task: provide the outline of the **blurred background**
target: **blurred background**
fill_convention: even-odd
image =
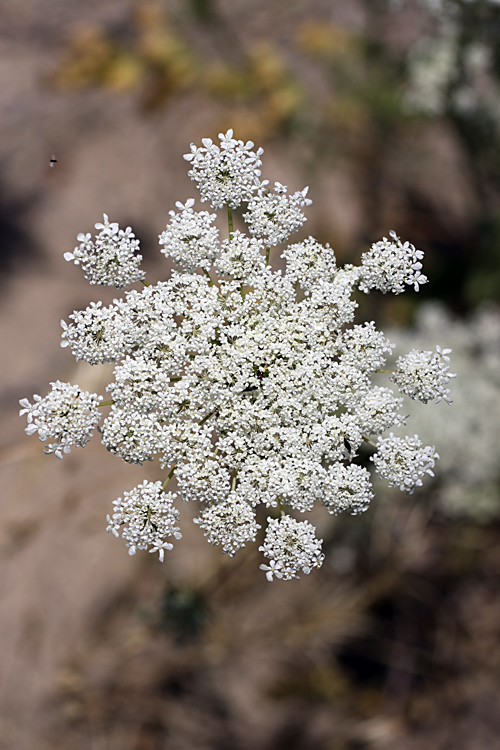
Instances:
[[[500,748],[500,15],[499,0],[44,0],[2,0],[0,20],[0,268],[1,272],[0,507],[0,749],[5,750],[399,750]],[[431,281],[417,294],[360,296],[361,315],[374,320],[401,349],[452,347],[453,406],[408,404],[408,431],[436,446],[442,458],[435,477],[411,497],[378,483],[371,509],[361,517],[313,515],[327,555],[323,568],[296,582],[266,582],[256,548],[243,550],[231,561],[209,545],[190,521],[194,510],[182,507],[183,537],[163,565],[146,553],[130,559],[124,545],[105,533],[105,519],[113,499],[145,478],[157,479],[157,467],[130,467],[109,456],[97,440],[59,462],[24,434],[17,399],[47,392],[48,382],[61,378],[102,393],[111,370],[78,364],[59,345],[59,320],[97,300],[111,301],[117,291],[91,287],[62,255],[106,213],[139,236],[150,282],[169,272],[156,242],[176,201],[196,195],[181,155],[195,142],[231,127],[240,138],[264,146],[264,176],[298,190],[308,184],[313,202],[303,232],[334,246],[340,263],[359,261],[360,253],[392,229],[426,252],[424,271]]]

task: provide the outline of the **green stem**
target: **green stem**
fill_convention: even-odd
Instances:
[[[207,277],[209,281],[209,285],[212,286],[214,286],[214,283],[210,276],[209,272],[205,269],[204,268],[202,269],[204,273]]]
[[[378,446],[370,440],[364,436],[362,436],[362,439],[371,446],[375,448],[379,447]]]
[[[107,400],[109,401],[104,401],[100,402],[99,407],[109,406],[114,404],[116,402],[113,400]]]
[[[230,241],[232,239],[233,231],[233,223],[232,210],[228,203],[227,205],[227,211],[228,223],[229,237]]]
[[[201,426],[212,416],[218,411],[220,407],[218,407],[204,417],[199,423],[199,426]]]
[[[397,371],[389,369],[378,369],[374,371],[376,372],[375,373],[381,374],[382,373],[393,374]]]
[[[232,481],[232,486],[231,490],[234,491],[236,486],[236,482],[238,471],[234,469]]]
[[[162,486],[162,489],[165,490],[165,489],[172,477],[176,468],[177,468],[177,464],[175,464],[172,468],[167,477],[165,481]]]
[[[147,281],[143,280],[141,280],[141,283],[146,287],[152,286]]]
[[[270,247],[269,245],[267,248],[266,246],[266,266],[269,265]]]

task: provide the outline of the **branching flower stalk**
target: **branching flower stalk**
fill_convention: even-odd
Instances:
[[[90,283],[122,288],[141,281],[144,287],[130,290],[106,308],[99,301],[63,320],[62,345],[90,364],[115,363],[114,379],[107,387],[112,399],[81,391],[78,386],[56,381],[47,397],[21,401],[29,435],[37,432],[47,451],[60,458],[74,445],[85,446],[101,419],[103,404],[111,406],[99,430],[106,448],[127,462],[141,464],[156,458],[168,474],[164,483],[146,481],[116,501],[106,530],[124,538],[131,554],[141,549],[159,553],[161,559],[180,535],[173,494],[164,490],[174,475],[181,499],[202,505],[196,522],[210,541],[231,556],[258,536],[256,509],[260,504],[271,510],[261,550],[266,560],[261,566],[268,578],[292,579],[321,566],[324,556],[310,521],[295,519],[319,502],[331,513],[364,511],[373,496],[370,472],[354,461],[364,439],[374,448],[373,469],[391,484],[411,493],[432,470],[438,455],[433,446],[423,446],[417,436],[398,438],[390,430],[405,423],[400,395],[371,382],[394,347],[373,322],[354,324],[357,303],[351,298],[355,288],[401,294],[409,284],[416,290],[427,281],[421,270],[423,253],[391,233],[362,255],[361,265],[338,267],[332,248],[311,238],[284,247],[285,274],[269,265],[269,249],[283,243],[306,221],[307,188],[292,195],[278,182],[272,190],[260,174],[262,150],[237,140],[229,130],[217,145],[207,138],[185,156],[202,199],[214,209],[228,211],[228,238],[219,238],[215,213],[194,210],[194,199],[178,204],[159,240],[162,252],[176,264],[168,279],[149,285],[139,267],[138,243],[129,227],[123,232],[105,216],[96,238],[78,234],[79,246],[65,258],[81,266]],[[449,349],[412,352],[399,358],[390,378],[402,393],[422,402],[449,400]],[[233,227],[231,210],[243,205],[247,234]]]

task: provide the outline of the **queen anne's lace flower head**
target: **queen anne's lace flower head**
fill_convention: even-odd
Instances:
[[[346,466],[340,462],[329,468],[325,494],[323,499],[323,503],[329,512],[335,514],[348,510],[353,514],[357,514],[366,510],[373,496],[369,471],[363,467],[353,464]]]
[[[436,352],[413,350],[407,355],[397,358],[397,370],[392,378],[401,392],[416,400],[426,403],[431,399],[438,403],[443,399],[449,404],[453,403],[449,397],[450,389],[446,387],[450,379],[456,378],[456,374],[449,372],[450,368],[449,363],[450,359],[448,355],[452,349],[442,349],[436,345]]]
[[[101,301],[96,303],[92,302],[84,311],[75,311],[69,316],[73,323],[68,324],[62,319],[61,324],[63,329],[61,347],[70,347],[77,361],[84,360],[90,364],[97,364],[117,361],[127,351],[127,345],[116,306],[103,307]]]
[[[263,149],[259,148],[257,152],[251,151],[254,145],[250,140],[246,143],[233,139],[233,132],[230,128],[226,134],[219,134],[220,146],[215,145],[211,139],[207,138],[202,139],[203,147],[197,147],[191,143],[191,153],[184,155],[185,159],[190,162],[192,167],[188,175],[197,183],[202,201],[209,201],[214,209],[220,209],[227,205],[231,208],[236,208],[244,201],[249,201],[260,185],[260,168],[262,164],[260,157],[263,153]]]
[[[19,403],[23,408],[19,411],[20,416],[27,414],[28,425],[25,431],[29,436],[37,432],[42,442],[55,441],[45,446],[45,453],[54,453],[58,458],[62,458],[64,453],[70,453],[72,444],[83,448],[93,434],[93,430],[102,417],[98,407],[103,397],[82,390],[76,385],[59,381],[51,382],[52,390],[45,398],[35,394],[33,398],[35,403],[31,404],[28,399],[22,399]]]
[[[194,212],[192,207],[196,201],[189,199],[184,205],[179,202],[175,203],[180,212],[170,211],[171,220],[165,231],[159,236],[159,243],[163,246],[162,251],[167,257],[171,257],[175,262],[190,272],[195,272],[198,267],[208,271],[217,254],[219,230],[215,227],[211,226],[218,215],[205,212]]]
[[[281,257],[285,258],[287,263],[287,277],[295,284],[300,284],[301,288],[309,290],[322,282],[333,282],[337,271],[335,254],[329,245],[323,246],[312,237],[309,237],[301,243],[293,244],[286,248]]]
[[[301,208],[311,205],[312,201],[306,197],[308,192],[308,187],[290,196],[287,195],[287,187],[276,181],[273,194],[264,187],[249,201],[247,213],[243,217],[248,227],[250,234],[264,241],[267,246],[274,246],[287,240],[290,235],[296,231],[307,220]]]
[[[272,192],[260,178],[262,150],[234,139],[229,130],[217,146],[207,138],[186,157],[202,199],[227,212],[228,232],[220,240],[215,214],[195,210],[194,199],[178,204],[160,238],[161,251],[177,265],[166,280],[130,290],[106,308],[98,301],[63,322],[62,345],[90,364],[115,363],[108,401],[66,383],[55,382],[52,395],[21,403],[28,416],[28,433],[38,432],[42,440],[53,440],[46,449],[60,457],[74,444],[85,445],[100,417],[98,406],[111,406],[99,431],[106,448],[126,462],[140,464],[157,459],[161,470],[169,471],[164,484],[146,481],[117,500],[107,530],[124,537],[131,553],[144,548],[164,554],[179,533],[172,495],[164,491],[169,478],[175,477],[181,499],[204,504],[196,521],[209,541],[231,556],[259,535],[256,513],[259,506],[282,513],[279,519],[270,519],[261,549],[267,578],[291,579],[323,564],[321,545],[308,521],[296,521],[294,514],[310,512],[317,503],[331,513],[364,511],[373,496],[370,472],[356,461],[364,440],[377,450],[372,458],[376,473],[409,493],[430,473],[438,456],[433,447],[423,445],[417,437],[383,437],[385,432],[405,423],[401,397],[371,379],[378,373],[390,373],[401,392],[423,401],[448,399],[448,349],[432,354],[416,349],[398,360],[396,372],[384,369],[394,346],[372,322],[353,325],[357,306],[355,289],[398,293],[427,281],[421,272],[422,253],[392,234],[363,255],[361,265],[338,267],[333,249],[309,237],[284,248],[285,270],[274,271],[269,262],[269,247],[284,241],[306,220],[302,209],[310,203],[306,189],[291,195],[278,182]],[[135,252],[137,243],[129,229],[123,232],[106,218],[94,243],[86,234],[70,259],[82,265],[89,281],[120,286],[143,279]],[[241,205],[248,232],[233,229],[231,209]]]
[[[270,582],[274,576],[281,579],[287,580],[300,577],[296,574],[301,571],[307,574],[315,567],[320,568],[324,559],[324,555],[321,551],[322,540],[318,540],[315,535],[315,528],[307,521],[300,522],[289,516],[284,516],[278,519],[268,518],[268,524],[264,544],[258,549],[271,561],[269,565],[261,563],[260,568],[266,572],[266,577]]]
[[[172,505],[177,495],[163,492],[161,481],[150,482],[146,480],[129,492],[125,491],[123,499],[119,498],[113,502],[114,512],[112,516],[107,515],[108,525],[106,530],[113,533],[117,537],[121,534],[124,539],[131,555],[135,555],[137,550],[149,550],[150,553],[159,552],[160,561],[164,561],[164,551],[173,549],[173,544],[167,540],[172,537],[178,540],[182,536],[177,525],[180,512]]]
[[[372,321],[363,325],[355,325],[351,328],[346,330],[342,338],[343,350],[340,358],[343,363],[354,365],[363,371],[374,372],[385,364],[385,354],[391,352],[395,345],[390,343],[386,338],[383,333],[376,330],[375,323]]]
[[[405,285],[413,285],[416,292],[420,285],[428,282],[427,278],[421,273],[423,252],[417,249],[409,242],[402,243],[394,232],[390,232],[392,241],[385,238],[373,245],[370,251],[362,255],[362,260],[359,289],[367,293],[372,289],[377,289],[384,293],[391,292],[395,294],[399,294],[405,291]]]
[[[220,254],[214,265],[219,274],[225,277],[230,277],[240,282],[244,283],[251,284],[253,280],[263,272],[265,265],[265,260],[262,254],[263,246],[257,239],[249,238],[237,230],[232,235],[231,239],[225,240],[222,244]]]
[[[258,531],[261,527],[256,523],[254,510],[245,502],[232,493],[228,498],[220,503],[214,504],[206,508],[194,522],[200,526],[211,544],[221,545],[224,553],[228,553],[230,557],[234,556],[235,552],[249,542],[254,542]]]
[[[106,214],[103,215],[104,223],[96,223],[95,228],[101,230],[93,242],[90,233],[85,234],[81,233],[76,237],[80,243],[72,253],[68,252],[63,255],[65,259],[81,266],[85,277],[90,283],[121,288],[128,286],[145,278],[145,274],[139,267],[143,257],[135,252],[139,249],[139,242],[129,226],[122,231],[117,223],[110,223]]]
[[[412,493],[416,487],[422,485],[422,478],[427,474],[434,477],[433,469],[435,462],[439,457],[434,446],[424,446],[418,436],[399,438],[390,433],[389,438],[378,438],[377,451],[371,458],[374,463],[377,474],[388,481],[390,487],[397,486],[402,490]]]
[[[395,426],[401,425],[405,423],[405,417],[400,411],[403,404],[403,398],[394,396],[393,390],[384,387],[376,386],[359,393],[359,398],[351,408],[355,413],[360,428],[363,435],[378,435]]]

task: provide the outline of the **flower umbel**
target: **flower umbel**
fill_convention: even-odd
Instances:
[[[210,543],[222,546],[223,552],[227,552],[231,558],[239,548],[244,547],[247,542],[254,542],[258,531],[261,527],[255,522],[255,512],[248,503],[239,499],[233,492],[228,498],[220,503],[211,505],[204,509],[200,517],[194,520],[203,530]]]
[[[448,355],[452,349],[442,349],[436,345],[436,352],[413,350],[407,355],[397,359],[397,372],[391,377],[401,392],[416,400],[426,403],[434,398],[436,404],[443,399],[451,405],[452,401],[449,397],[450,389],[445,387],[456,375],[449,372],[450,368],[449,363],[450,359]]]
[[[80,233],[77,237],[80,244],[72,253],[66,252],[63,257],[68,261],[72,261],[77,265],[81,265],[86,279],[92,284],[96,284],[121,288],[128,286],[133,283],[144,279],[145,273],[138,268],[143,257],[135,253],[139,246],[139,242],[129,226],[122,231],[117,223],[110,223],[106,214],[103,215],[104,223],[96,223],[95,228],[101,230],[93,242],[90,234]]]
[[[307,574],[315,567],[320,568],[324,559],[324,555],[321,551],[322,540],[318,540],[315,535],[315,528],[307,521],[300,522],[289,516],[285,516],[279,519],[268,518],[268,525],[264,545],[258,548],[270,561],[269,565],[261,564],[260,568],[266,572],[266,576],[269,581],[273,581],[273,576],[286,580],[300,577],[296,574],[301,571]]]
[[[138,549],[147,550],[151,553],[159,552],[160,561],[164,560],[164,551],[173,549],[173,543],[165,541],[171,537],[177,540],[181,538],[180,528],[176,526],[180,512],[172,505],[176,494],[162,492],[162,482],[150,482],[146,480],[129,492],[125,491],[123,499],[119,498],[113,502],[114,510],[112,517],[107,516],[108,524],[106,531],[113,533],[117,537],[121,534],[126,541],[130,556],[135,554]]]
[[[103,400],[102,396],[83,391],[76,385],[57,381],[51,383],[52,391],[44,399],[35,393],[33,405],[26,398],[19,401],[23,408],[19,411],[20,416],[27,414],[28,427],[24,430],[29,436],[37,432],[42,443],[52,439],[56,441],[45,446],[45,453],[53,453],[62,460],[63,453],[70,453],[72,444],[83,448],[93,435],[93,430],[102,417],[98,409],[99,403]]]
[[[383,478],[388,480],[390,487],[395,486],[412,493],[416,487],[422,485],[422,478],[427,474],[434,477],[433,469],[435,462],[439,457],[433,446],[423,446],[418,436],[399,438],[390,433],[389,438],[379,439],[377,446],[378,450],[376,454],[371,457],[374,463],[376,472]]]
[[[391,292],[399,294],[405,291],[405,285],[414,285],[415,292],[419,290],[419,285],[427,283],[427,278],[421,273],[423,252],[417,249],[408,241],[403,244],[395,232],[391,231],[390,236],[392,241],[385,238],[374,244],[369,252],[363,254],[362,258],[360,290],[367,293],[372,289],[377,289],[384,293]]]
[[[186,156],[203,201],[228,214],[228,233],[220,239],[215,214],[196,210],[193,198],[178,204],[160,238],[161,251],[176,263],[167,279],[149,285],[138,267],[137,242],[129,228],[124,232],[105,218],[96,241],[80,234],[81,246],[66,258],[82,265],[89,282],[118,286],[143,281],[145,286],[130,290],[106,308],[99,302],[71,315],[69,324],[63,321],[62,345],[90,364],[112,362],[115,366],[107,402],[68,383],[54,383],[52,395],[21,403],[28,416],[28,433],[38,432],[43,441],[54,440],[45,449],[60,457],[74,445],[85,446],[100,418],[99,404],[111,407],[100,429],[105,448],[127,462],[140,464],[158,459],[159,468],[168,472],[165,483],[146,481],[114,502],[114,514],[108,518],[108,530],[124,538],[131,554],[140,549],[163,554],[180,535],[173,495],[164,488],[174,476],[181,499],[202,504],[196,522],[209,541],[231,556],[258,537],[260,527],[256,520],[257,507],[280,509],[281,518],[269,518],[261,551],[267,559],[265,576],[290,580],[321,566],[324,556],[312,524],[294,518],[320,504],[330,513],[364,511],[373,496],[370,472],[355,461],[364,440],[377,450],[372,458],[376,473],[401,489],[411,493],[433,469],[437,454],[433,446],[423,446],[418,437],[382,437],[386,432],[405,423],[401,397],[371,380],[377,373],[390,372],[399,391],[421,401],[448,399],[448,350],[414,351],[398,360],[396,372],[382,369],[394,346],[372,321],[355,323],[355,290],[402,293],[409,284],[416,290],[427,280],[421,271],[423,253],[391,233],[362,256],[361,266],[337,266],[334,250],[310,237],[284,247],[285,272],[273,270],[269,260],[271,246],[284,242],[306,221],[302,209],[310,204],[306,188],[290,195],[286,186],[276,183],[272,193],[260,173],[262,150],[237,140],[229,130],[216,145],[206,138]],[[231,209],[241,205],[247,232],[233,228]]]
[[[202,138],[202,147],[197,147],[191,143],[191,153],[183,156],[192,166],[189,175],[197,184],[200,191],[201,201],[209,201],[214,209],[219,209],[228,205],[232,208],[236,208],[244,201],[249,201],[260,186],[260,172],[262,149],[252,152],[253,142],[249,141],[245,144],[243,141],[234,139],[232,130],[228,130],[226,134],[219,134],[220,148],[210,138]]]

